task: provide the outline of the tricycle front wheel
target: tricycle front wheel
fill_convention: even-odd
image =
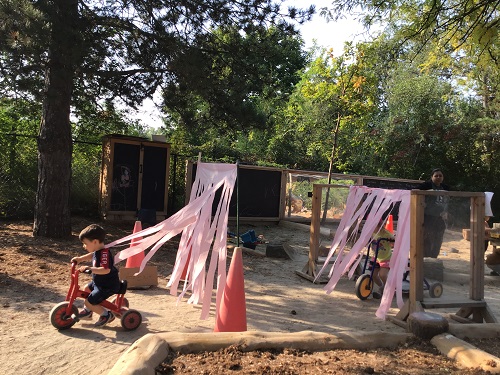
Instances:
[[[359,299],[364,300],[365,300],[369,297],[372,292],[373,286],[373,281],[370,274],[362,274],[357,280],[355,286],[356,295]]]
[[[77,321],[72,317],[73,313],[76,317],[78,314],[78,310],[76,306],[72,304],[71,310],[71,314],[67,315],[66,311],[69,304],[69,302],[65,301],[60,303],[53,307],[49,315],[51,324],[59,330],[70,329]]]
[[[134,330],[138,328],[142,322],[142,316],[138,311],[134,310],[128,310],[122,315],[121,320],[121,324],[124,329],[128,331]]]

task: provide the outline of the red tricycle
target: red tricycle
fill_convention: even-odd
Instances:
[[[51,324],[59,330],[63,330],[71,328],[75,323],[79,321],[78,314],[78,308],[74,305],[74,301],[78,298],[86,299],[89,294],[80,288],[78,281],[80,271],[76,267],[76,263],[73,262],[71,266],[71,283],[65,301],[59,303],[53,307],[49,315]],[[104,300],[101,305],[110,311],[116,317],[121,319],[121,324],[124,329],[129,331],[137,329],[142,322],[142,317],[139,311],[128,309],[129,305],[128,300],[124,297],[127,287],[127,280],[121,280],[120,289],[118,293],[111,302]]]

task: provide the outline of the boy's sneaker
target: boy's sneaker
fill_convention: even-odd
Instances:
[[[89,310],[85,309],[82,309],[78,314],[78,318],[81,319],[91,319],[93,314],[93,312]]]
[[[105,315],[101,315],[97,322],[95,324],[96,327],[102,326],[111,322],[115,319],[115,317],[109,310],[108,313]]]

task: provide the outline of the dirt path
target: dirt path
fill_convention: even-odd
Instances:
[[[0,374],[102,374],[107,372],[130,344],[147,333],[175,331],[190,332],[212,332],[214,325],[213,305],[209,320],[200,320],[201,307],[189,305],[184,300],[177,304],[177,299],[165,288],[175,257],[176,245],[175,241],[155,256],[154,263],[159,266],[160,286],[146,290],[133,290],[126,292],[131,307],[142,312],[144,323],[134,332],[124,332],[118,320],[102,328],[94,328],[91,323],[82,322],[65,331],[56,331],[49,322],[49,312],[56,303],[64,300],[69,283],[69,258],[83,252],[76,237],[69,241],[55,241],[31,238],[30,223],[0,223],[0,304],[2,311],[0,318]],[[248,330],[291,332],[309,330],[333,333],[346,329],[404,332],[401,328],[388,321],[379,320],[375,316],[379,301],[371,299],[361,301],[355,297],[354,281],[342,278],[333,294],[326,295],[322,285],[314,284],[296,275],[295,270],[301,270],[307,260],[309,234],[305,232],[274,226],[251,227],[274,243],[288,242],[294,248],[296,255],[292,260],[264,258],[244,254],[244,265]],[[460,233],[448,232],[444,247],[459,249],[459,253],[449,253],[444,259],[447,274],[464,275],[468,272],[468,242],[461,240]],[[498,297],[499,278],[487,276],[485,291],[486,300],[496,316],[500,318],[500,301]],[[461,277],[455,277],[455,281],[444,281],[445,294],[467,294],[469,288]],[[108,230],[112,233],[111,239],[120,237],[130,232],[129,228],[108,226]],[[88,224],[84,219],[74,223],[75,233]],[[395,314],[399,311],[394,304],[390,314]]]

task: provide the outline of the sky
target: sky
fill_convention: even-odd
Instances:
[[[335,54],[339,54],[342,52],[344,43],[348,41],[359,41],[362,37],[363,27],[353,18],[347,18],[336,21],[327,21],[325,17],[319,14],[321,8],[331,6],[332,0],[314,0],[313,3],[316,7],[316,13],[310,21],[300,26],[299,29],[305,42],[307,49],[313,46],[313,41],[316,40],[318,46],[329,48],[333,48]],[[289,0],[290,3],[300,7],[297,1]]]
[[[331,21],[329,22],[323,17],[319,15],[320,8],[331,6],[331,0],[313,0],[317,13],[313,16],[312,20],[303,25],[299,25],[299,29],[305,42],[306,49],[312,48],[315,40],[318,46],[328,48],[333,48],[333,54],[339,54],[342,52],[345,41],[361,41],[363,38],[363,28],[357,21],[351,18],[347,19],[343,19],[336,22]],[[157,128],[163,125],[160,112],[155,107],[152,100],[148,99],[143,104],[136,115],[131,117],[135,119],[140,119],[142,123],[151,127]],[[289,3],[299,7],[308,7],[309,1],[288,0]]]

